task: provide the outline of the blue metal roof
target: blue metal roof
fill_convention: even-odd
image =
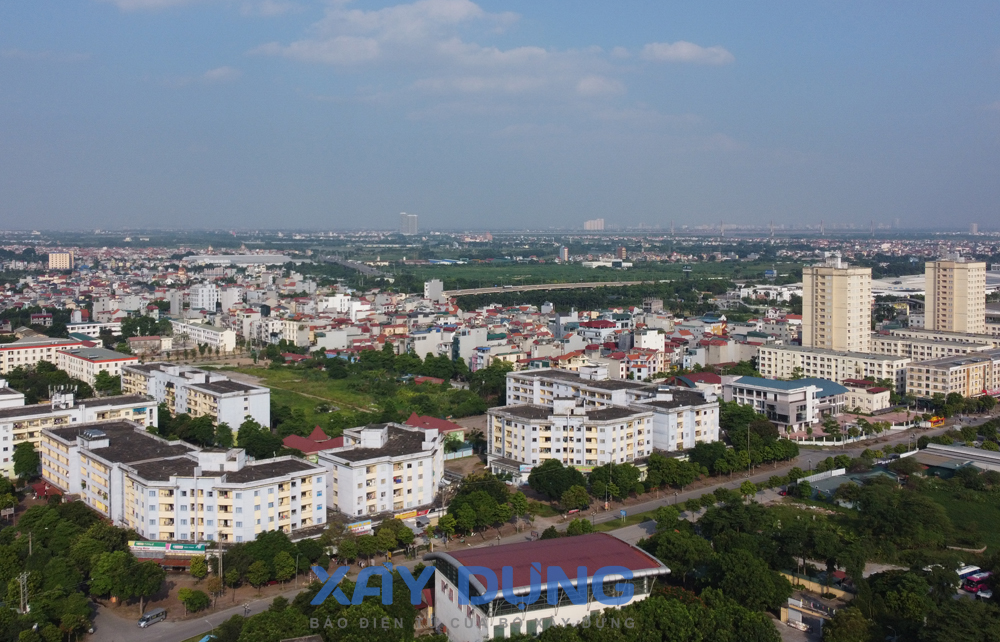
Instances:
[[[805,378],[796,380],[786,381],[747,376],[742,376],[734,382],[750,386],[754,386],[786,391],[797,390],[810,385],[815,386],[819,389],[817,393],[817,398],[821,398],[848,393],[848,388],[829,380],[818,378]]]

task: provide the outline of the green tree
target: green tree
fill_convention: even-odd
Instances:
[[[529,474],[528,484],[531,489],[553,500],[560,500],[565,492],[574,486],[586,487],[587,481],[581,472],[572,467],[566,467],[558,459],[548,459],[539,466],[534,467]]]
[[[206,577],[208,573],[208,565],[204,555],[200,555],[191,557],[189,571],[191,576],[198,580],[200,580]]]
[[[260,588],[266,584],[271,578],[271,569],[265,561],[261,560],[257,560],[250,565],[246,574],[247,581],[260,592]]]
[[[128,551],[114,551],[100,554],[94,558],[91,568],[90,585],[91,594],[97,596],[104,596],[109,595],[120,600],[127,600],[133,596],[134,585],[132,581],[132,575],[135,559]]]
[[[849,606],[837,610],[833,617],[824,624],[822,638],[824,642],[869,642],[873,639],[874,629],[872,624],[857,607]]]
[[[741,483],[740,492],[748,501],[758,492],[758,488],[754,483],[749,480],[747,480]]]
[[[581,485],[576,485],[567,489],[562,495],[560,499],[560,503],[565,510],[584,509],[588,508],[591,502],[591,498],[585,487]]]
[[[516,518],[527,516],[529,509],[528,501],[523,492],[518,491],[510,496],[509,502],[511,506],[513,515]]]
[[[214,441],[217,446],[221,448],[231,448],[234,444],[234,435],[230,426],[224,422],[220,422],[215,429]]]
[[[121,394],[121,376],[111,376],[106,370],[102,370],[95,375],[93,389],[101,396],[112,396]]]
[[[161,566],[153,560],[135,564],[131,570],[130,574],[133,587],[131,592],[133,597],[138,597],[140,601],[139,613],[143,613],[145,600],[159,592],[165,580],[165,572]]]
[[[203,591],[195,589],[185,588],[181,588],[178,592],[178,598],[184,606],[186,613],[196,613],[209,607],[211,603],[210,597]]]
[[[446,542],[455,532],[457,526],[455,517],[449,514],[445,514],[438,520],[437,529],[444,535]]]
[[[29,441],[19,443],[15,446],[13,454],[14,472],[20,479],[25,480],[35,477],[38,473],[41,463],[40,457],[34,447],[33,443]]]
[[[280,611],[266,611],[248,619],[244,623],[237,642],[278,642],[282,640],[306,636],[311,633],[307,616],[292,608],[288,608]],[[361,642],[365,637],[349,638],[345,638],[341,639]]]
[[[567,535],[572,536],[580,535],[590,533],[594,531],[593,526],[590,521],[585,518],[577,518],[570,522],[567,528]]]
[[[286,551],[280,551],[274,558],[273,564],[274,572],[274,579],[283,583],[291,579],[296,576],[295,559]]]
[[[365,534],[357,537],[357,545],[359,554],[370,560],[379,549],[375,536],[369,534]]]
[[[731,552],[716,555],[709,567],[708,578],[714,588],[719,588],[727,596],[748,609],[760,611],[767,610],[777,610],[792,593],[791,585],[785,578],[769,568],[767,563],[745,549],[736,549]]]

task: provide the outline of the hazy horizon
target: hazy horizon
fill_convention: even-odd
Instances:
[[[407,2],[276,0],[91,0],[0,2],[0,228],[11,230],[190,229],[389,231],[397,228],[401,210],[418,215],[421,230],[576,232],[587,219],[604,218],[610,233],[641,233],[637,226],[766,225],[855,225],[861,235],[874,219],[882,234],[1000,228],[1000,5],[991,2],[878,4],[849,1],[821,7],[786,1],[757,6],[732,1],[690,6],[636,0],[627,3],[430,0]]]

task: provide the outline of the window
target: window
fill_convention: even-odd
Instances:
[[[241,499],[242,497],[242,493],[238,492],[236,493],[235,494],[235,499]]]
[[[181,519],[180,522],[181,525],[187,525],[187,519]]]
[[[319,497],[323,495],[323,490],[322,492],[321,490],[316,492],[316,496]]]
[[[256,525],[260,525],[261,524],[261,520],[260,519],[256,519]]]
[[[242,513],[242,507],[236,507],[235,509],[235,513],[239,513],[238,514]]]
[[[236,523],[235,521],[235,527],[238,528],[242,528],[242,522],[237,521]]]
[[[260,511],[261,509],[261,505],[258,504],[254,506],[254,510],[256,511]]]
[[[273,502],[269,502],[268,504],[268,508],[272,508],[274,507],[274,503]]]
[[[156,491],[154,490],[150,490],[149,492],[148,490],[150,498],[151,497],[156,497],[157,495]]]
[[[156,523],[156,522],[155,518],[150,518],[149,521],[150,525],[155,525]]]
[[[206,523],[207,523],[208,526],[212,526],[213,525],[213,521],[212,519],[208,519]]]
[[[255,490],[254,492],[254,496],[257,497],[259,496],[260,492],[259,490]]]

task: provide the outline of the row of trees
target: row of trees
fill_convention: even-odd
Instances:
[[[87,630],[91,611],[88,596],[117,598],[142,602],[160,591],[164,580],[164,571],[155,562],[138,562],[127,550],[127,540],[135,535],[104,522],[81,502],[59,503],[57,496],[51,505],[38,505],[25,510],[16,525],[0,529],[0,585],[6,588],[5,601],[10,608],[0,609],[0,638],[25,642],[58,642]],[[25,572],[30,613],[18,614],[21,603],[21,587],[18,577]]]

